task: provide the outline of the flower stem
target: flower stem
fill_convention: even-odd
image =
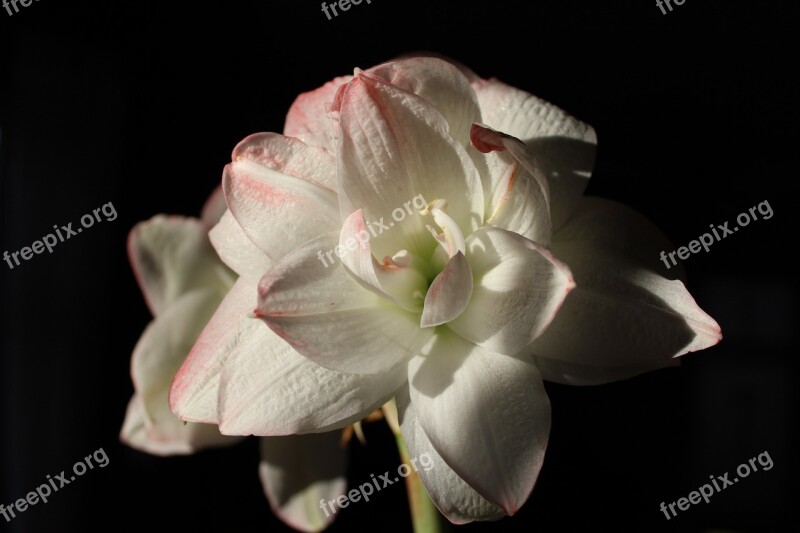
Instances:
[[[386,421],[394,434],[401,459],[408,467],[406,471],[410,473],[405,480],[414,533],[442,533],[449,530],[448,524],[443,518],[433,503],[416,469],[413,465],[411,458],[403,438],[400,426],[396,403],[394,398],[382,406],[382,410]]]
[[[419,475],[412,466],[409,454],[401,434],[396,432],[395,436],[401,459],[409,468],[410,474],[405,479],[406,487],[414,533],[441,533],[446,531],[441,515],[431,500]]]

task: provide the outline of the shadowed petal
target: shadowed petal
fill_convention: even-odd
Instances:
[[[513,515],[527,499],[532,490],[542,464],[550,430],[550,405],[538,371],[532,362],[495,353],[470,343],[451,333],[445,331],[438,334],[422,353],[409,362],[410,397],[420,425],[436,450],[449,466],[484,498],[503,509],[506,514]]]
[[[550,205],[553,230],[558,229],[568,218],[585,189],[593,169],[597,142],[596,134],[590,126],[573,118],[557,107],[524,91],[507,85],[495,79],[473,81],[484,121],[490,127],[522,140],[530,149],[537,163],[537,167],[548,180],[551,190]]]
[[[506,516],[502,509],[486,500],[450,468],[433,446],[419,423],[406,387],[397,396],[397,406],[403,437],[411,457],[417,458],[419,465],[417,471],[433,502],[442,514],[454,524],[463,524],[478,520],[495,520]],[[427,465],[421,462],[424,457],[428,458]]]
[[[264,438],[260,440],[261,461],[259,467],[259,476],[272,509],[284,522],[296,529],[306,532],[319,532],[326,528],[336,517],[329,509],[320,509],[320,500],[331,501],[346,493],[346,448],[342,446],[340,432],[331,432],[322,434]]]
[[[551,322],[570,291],[575,285],[570,270],[542,247],[514,233],[498,228],[486,227],[476,232],[467,239],[469,257],[475,284],[472,297],[466,310],[448,326],[463,337],[490,350],[509,355],[516,354],[542,333]]]
[[[580,241],[554,242],[553,253],[571,267],[577,284],[550,325],[541,336],[532,343],[528,352],[533,354],[546,380],[575,385],[603,383],[674,364],[674,358],[689,352],[705,349],[719,342],[721,338],[720,326],[697,305],[682,282],[669,280],[648,269],[636,265],[599,244],[592,245]]]
[[[219,261],[207,238],[207,228],[197,219],[172,216],[157,215],[149,220],[138,224],[131,230],[128,240],[128,254],[137,280],[152,313],[155,317],[184,294],[197,288],[212,288],[223,293],[233,282],[233,276]]]
[[[171,420],[165,417],[157,424],[152,424],[145,414],[140,397],[134,394],[129,403],[120,436],[121,442],[135,449],[152,455],[165,456],[185,455],[192,454],[203,449],[231,444],[237,442],[238,438],[221,435],[217,427],[213,425],[189,423],[185,424],[169,412],[167,405],[165,400],[164,409],[172,416]]]

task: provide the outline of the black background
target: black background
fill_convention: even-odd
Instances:
[[[545,464],[532,496],[516,516],[496,523],[464,526],[461,531],[701,530],[774,531],[782,521],[796,522],[798,461],[797,262],[797,2],[687,1],[665,17],[652,1],[424,1],[372,0],[327,21],[318,2],[105,2],[40,0],[12,17],[0,10],[0,117],[2,250],[15,251],[110,200],[120,215],[11,270],[2,262],[2,352],[0,382],[1,503],[10,503],[101,446],[111,459],[108,468],[93,471],[8,523],[0,519],[4,531],[83,531],[92,525],[110,531],[139,531],[143,528],[245,532],[286,530],[270,511],[258,481],[256,441],[183,458],[159,459],[119,445],[118,433],[132,388],[128,371],[131,350],[150,317],[127,262],[124,239],[134,223],[161,212],[195,215],[218,180],[236,142],[253,131],[282,131],[284,115],[295,96],[330,79],[411,51],[435,51],[460,60],[485,77],[494,76],[555,103],[596,128],[599,138],[598,159],[588,193],[623,201],[655,221],[678,247],[766,199],[775,213],[687,260],[689,287],[701,306],[721,323],[725,339],[715,348],[686,356],[682,368],[659,371],[616,384],[586,388],[546,385],[553,405],[553,427]],[[331,531],[410,530],[404,489],[399,484],[341,512]],[[658,504],[673,501],[766,450],[775,464],[667,522]],[[355,485],[398,464],[388,429],[376,423],[366,428],[368,447],[352,442],[349,481]]]

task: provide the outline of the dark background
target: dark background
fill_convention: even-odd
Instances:
[[[579,388],[547,384],[553,407],[553,428],[544,468],[531,498],[516,516],[497,523],[465,526],[462,531],[662,531],[774,531],[781,522],[796,523],[798,450],[797,273],[797,2],[687,1],[665,17],[652,1],[428,1],[372,0],[327,21],[318,1],[184,2],[105,2],[40,0],[12,17],[0,10],[0,155],[2,250],[14,251],[109,201],[120,215],[11,270],[2,264],[2,357],[0,361],[0,502],[8,504],[101,446],[111,459],[108,468],[94,470],[8,523],[0,519],[0,530],[20,532],[163,529],[246,532],[284,531],[260,491],[255,440],[185,458],[159,459],[122,447],[117,436],[132,389],[128,369],[131,350],[150,317],[126,260],[125,238],[132,225],[159,212],[197,214],[237,141],[255,131],[280,131],[292,98],[358,66],[363,69],[408,51],[430,50],[461,60],[483,76],[494,76],[551,101],[595,127],[601,142],[589,193],[622,201],[653,219],[678,246],[767,199],[776,214],[686,260],[690,288],[702,307],[720,322],[725,338],[717,347],[685,357],[683,368],[659,371],[608,386]],[[368,502],[343,510],[330,531],[411,530],[403,487],[395,484]],[[672,502],[766,450],[775,464],[668,521],[658,509],[661,501]],[[349,479],[353,485],[398,465],[388,429],[377,423],[367,427],[368,448],[353,442]]]

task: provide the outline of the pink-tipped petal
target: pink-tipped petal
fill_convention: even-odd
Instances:
[[[479,176],[464,147],[450,136],[446,120],[430,103],[375,76],[360,72],[352,81],[340,90],[337,100],[341,134],[337,147],[340,211],[343,219],[358,209],[363,209],[366,220],[375,221],[381,218],[391,221],[393,212],[406,209],[417,196],[423,206],[437,199],[447,199],[449,216],[454,219],[465,235],[476,229],[483,218],[483,195]],[[412,220],[402,220],[390,233],[400,232],[410,242],[406,249],[411,249],[424,226],[416,215]]]
[[[628,377],[646,371],[673,365],[675,357],[715,345],[722,339],[719,325],[699,307],[682,282],[666,279],[653,271],[635,264],[602,245],[578,241],[554,242],[553,253],[571,267],[577,286],[568,297],[551,324],[540,337],[533,342],[528,351],[534,355],[546,379],[567,384],[595,384]]]
[[[448,262],[444,269],[438,274],[429,287],[425,297],[424,308],[419,325],[423,328],[429,328],[450,322],[458,317],[465,309],[470,301],[473,289],[473,277],[470,265],[463,253],[459,250]]]
[[[466,76],[454,65],[442,59],[431,57],[412,57],[388,62],[369,69],[368,73],[375,75],[404,90],[419,96],[433,105],[447,120],[450,135],[464,146],[468,145],[470,128],[473,123],[482,121],[476,95]]]
[[[286,136],[295,137],[310,145],[313,145],[332,150],[334,145],[333,134],[333,128],[329,112],[336,93],[340,86],[350,81],[352,76],[338,77],[315,90],[300,94],[293,103],[287,115],[284,130]]]
[[[484,193],[486,201],[486,224],[512,231],[540,244],[549,245],[551,237],[550,190],[547,179],[539,168],[539,163],[527,147],[519,140],[508,135],[479,124],[473,124],[471,131],[471,141],[473,146],[486,156],[473,155],[478,167],[485,166],[482,173],[484,177]]]
[[[247,159],[243,159],[227,166],[223,176],[223,185],[230,210],[248,237],[272,260],[278,261],[299,244],[322,233],[339,228],[339,222],[336,194],[330,190],[306,180],[283,174]]]
[[[336,190],[336,166],[334,158],[330,152],[318,146],[308,145],[300,140],[275,133],[256,133],[245,138],[233,149],[231,161],[235,162],[247,160],[284,174],[305,180],[331,190]]]
[[[239,278],[222,302],[198,338],[174,379],[169,392],[169,409],[184,421],[219,424],[217,401],[220,373],[225,363],[237,345],[251,336],[265,336],[272,334],[261,321],[252,317],[251,313],[256,303],[256,284],[246,278]]]

